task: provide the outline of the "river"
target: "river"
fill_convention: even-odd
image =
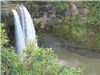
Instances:
[[[62,42],[56,37],[52,35],[48,34],[42,34],[41,36],[40,34],[39,41],[39,45],[40,47],[44,47],[53,48],[55,53],[58,57],[59,61],[59,64],[63,64],[67,67],[74,67],[72,66],[76,67],[80,67],[82,70],[82,74],[80,75],[100,75],[100,58],[94,58],[97,56],[93,57],[90,56],[90,57],[84,55],[84,51],[83,54],[83,55],[73,52],[75,51],[71,52],[73,51],[70,52],[70,47],[69,50],[64,47]]]

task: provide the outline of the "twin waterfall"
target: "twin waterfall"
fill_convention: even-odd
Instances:
[[[25,8],[22,4],[21,6],[17,6],[16,10],[12,10],[14,19],[15,34],[16,47],[16,51],[19,57],[20,56],[23,54],[23,49],[27,46],[28,42],[32,42],[35,46],[37,46],[37,42],[35,30],[32,20],[32,19],[27,9],[26,10],[26,6]]]

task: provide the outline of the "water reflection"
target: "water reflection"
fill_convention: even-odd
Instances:
[[[57,54],[59,59],[59,62],[60,64],[64,64],[68,67],[75,66],[75,67],[79,67],[84,69],[84,71],[82,75],[100,75],[100,59],[94,59],[83,56],[81,56],[77,54],[68,52],[69,51],[63,50],[55,50],[55,54]]]
[[[77,53],[67,51],[65,48],[63,48],[62,44],[58,39],[53,36],[49,35],[43,35],[43,33],[40,37],[43,39],[39,39],[40,43],[39,41],[40,46],[47,47],[51,47],[55,50],[55,54],[57,55],[59,59],[59,63],[62,64],[63,64],[67,67],[73,67],[71,66],[79,67],[85,70],[84,71],[83,73],[82,71],[82,75],[100,75],[100,58],[97,58],[99,59],[84,56],[76,54]]]

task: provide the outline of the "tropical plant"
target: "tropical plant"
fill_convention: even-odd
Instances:
[[[6,41],[5,43],[0,41],[2,46],[1,51],[1,74],[4,75],[79,75],[79,74],[81,70],[79,69],[77,69],[73,67],[68,69],[69,68],[67,68],[63,65],[58,64],[58,62],[57,55],[56,57],[52,48],[42,48],[36,47],[32,44],[34,43],[30,43],[26,48],[27,49],[24,49],[25,56],[23,57],[23,61],[20,60],[20,59],[15,52],[15,50],[5,46],[4,44],[8,43]],[[2,41],[8,40],[6,38],[2,38]],[[4,31],[2,31],[0,32],[3,36],[4,35]],[[2,26],[1,27],[2,29]]]

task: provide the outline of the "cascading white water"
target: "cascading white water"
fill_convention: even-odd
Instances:
[[[15,9],[17,10],[12,10],[13,12],[14,19],[15,29],[15,33],[16,47],[16,51],[18,55],[22,54],[24,48],[27,46],[28,42],[32,42],[36,47],[38,46],[37,43],[36,35],[34,26],[32,20],[31,16],[26,8],[27,7],[25,7],[21,5],[22,6],[19,6]]]
[[[20,20],[18,14],[16,10],[12,10],[14,18],[15,28],[15,35],[16,47],[16,51],[18,55],[22,55],[22,51],[25,47],[25,44],[23,32],[21,26]]]
[[[22,6],[18,7],[16,8],[18,9],[16,9],[20,17],[19,16],[21,24],[23,32],[24,38],[25,40],[25,24],[26,26],[25,22],[25,18],[24,14],[25,16],[23,9],[20,7]]]
[[[21,13],[25,15],[24,16],[25,20],[24,18],[25,22],[25,28],[26,34],[25,32],[26,36],[26,43],[31,41],[31,42],[35,43],[33,44],[37,46],[37,42],[35,30],[31,16],[26,8],[27,7],[21,6],[23,10],[23,13]]]

